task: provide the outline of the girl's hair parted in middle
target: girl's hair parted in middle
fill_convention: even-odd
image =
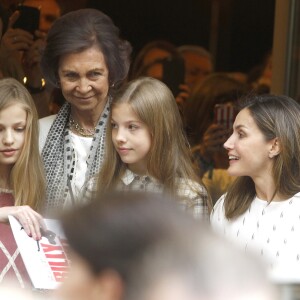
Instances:
[[[185,135],[181,118],[174,96],[167,86],[159,80],[148,77],[142,77],[127,83],[115,96],[111,108],[112,112],[115,106],[125,103],[129,105],[139,118],[148,128],[152,138],[152,142],[147,169],[149,175],[157,179],[169,193],[176,194],[176,179],[180,178],[195,181],[200,181],[193,166],[188,143]],[[111,117],[110,117],[107,130],[106,141],[106,156],[98,180],[98,191],[100,192],[112,189],[121,178],[126,169],[126,165],[122,161],[114,147],[111,136],[112,136]]]

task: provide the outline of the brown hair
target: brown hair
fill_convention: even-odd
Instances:
[[[156,79],[148,77],[144,77],[132,81],[125,85],[122,89],[116,96],[113,101],[111,110],[120,103],[128,103],[143,123],[145,123],[149,129],[152,136],[152,141],[147,168],[149,174],[158,180],[168,192],[175,195],[177,191],[176,179],[181,178],[185,180],[199,181],[192,163],[187,141],[185,137],[182,124],[181,119],[175,99],[168,87],[163,83]],[[98,183],[98,188],[100,193],[115,186],[125,171],[126,167],[119,156],[112,142],[111,115],[107,129],[105,157],[103,166],[100,172]]]
[[[279,155],[275,156],[272,173],[275,183],[276,191],[282,195],[289,197],[300,191],[300,141],[299,137],[300,127],[300,105],[294,100],[286,96],[269,95],[250,96],[244,99],[242,106],[243,109],[248,109],[255,122],[267,141],[277,138],[281,149]],[[225,214],[228,219],[237,217],[244,213],[250,206],[256,194],[254,183],[250,177],[242,176],[237,178],[228,191],[225,197]]]

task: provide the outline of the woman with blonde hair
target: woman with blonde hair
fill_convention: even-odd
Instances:
[[[178,196],[184,208],[192,211],[195,217],[205,217],[207,213],[207,207],[208,195],[203,185],[199,181],[193,167],[179,112],[174,97],[168,87],[160,81],[152,78],[144,77],[130,82],[117,94],[112,103],[112,108],[108,125],[104,163],[99,175],[97,187],[99,193],[114,189],[123,190],[133,190],[163,192]]]
[[[242,245],[245,250],[256,252],[269,263],[271,275],[276,279],[288,278],[288,280],[295,279],[300,280],[300,248],[299,244],[300,212],[300,143],[299,139],[300,125],[300,107],[297,102],[286,96],[263,95],[249,97],[235,120],[232,134],[224,145],[228,152],[229,164],[228,173],[238,177],[229,189],[226,195],[222,196],[216,204],[211,217],[212,225],[231,239]]]
[[[8,215],[14,216],[20,223],[28,235],[37,240],[41,239],[40,227],[44,227],[41,215],[35,211],[43,210],[43,202],[45,198],[45,188],[43,168],[41,159],[39,154],[38,137],[38,118],[36,109],[33,101],[29,93],[23,85],[16,80],[11,78],[0,80],[0,230],[1,234],[0,241],[0,283],[6,279],[15,278],[23,286],[28,276],[18,250],[10,227],[8,223]]]

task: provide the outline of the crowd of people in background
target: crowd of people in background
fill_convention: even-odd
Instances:
[[[198,45],[175,45],[166,40],[149,41],[133,58],[131,43],[122,37],[120,30],[109,16],[97,9],[80,9],[63,14],[57,1],[25,0],[22,5],[40,8],[40,21],[38,30],[31,32],[14,26],[22,13],[0,4],[0,285],[12,282],[14,287],[32,289],[31,283],[8,221],[9,214],[17,219],[28,236],[39,241],[45,228],[43,218],[60,218],[71,248],[70,257],[72,264],[69,278],[49,299],[129,299],[183,299],[246,299],[251,294],[254,299],[280,299],[272,283],[285,282],[300,282],[300,248],[297,238],[300,228],[300,141],[300,105],[288,96],[270,94],[272,70],[272,52],[267,54],[263,63],[245,74],[216,70],[213,57],[207,49]],[[29,298],[41,296],[29,294]]]

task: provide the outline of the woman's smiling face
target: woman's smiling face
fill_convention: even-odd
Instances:
[[[232,134],[225,143],[224,146],[228,152],[229,160],[228,174],[236,176],[249,176],[253,179],[256,177],[262,177],[267,171],[268,173],[272,170],[273,164],[273,160],[268,157],[274,140],[267,141],[264,135],[258,127],[250,113],[249,109],[245,108],[239,112],[233,125],[233,132]]]
[[[99,115],[100,115],[107,100],[109,85],[109,71],[107,67],[103,53],[97,48],[97,47],[93,47],[77,53],[68,54],[60,58],[58,73],[62,92],[65,98],[71,105],[73,110],[84,111],[90,111],[97,112],[99,109]]]

